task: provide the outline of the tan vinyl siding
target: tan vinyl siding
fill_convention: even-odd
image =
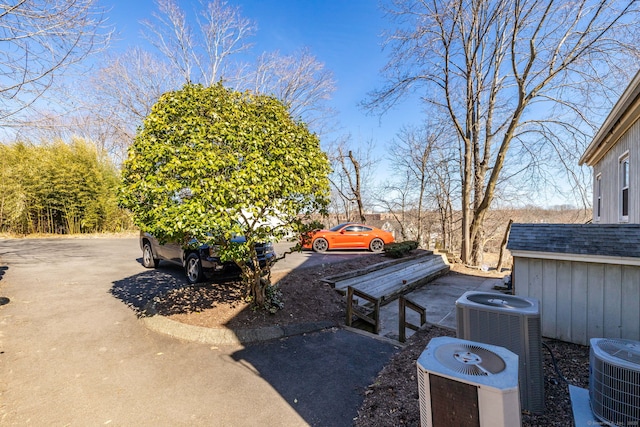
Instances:
[[[640,305],[640,267],[615,264],[578,262],[574,261],[516,257],[514,261],[514,286],[516,295],[536,298],[540,299],[542,331],[543,336],[588,346],[590,338],[619,338],[640,340],[640,317],[638,313]]]
[[[628,223],[640,224],[640,121],[636,121],[630,129],[602,159],[594,168],[593,177],[601,176],[601,217],[597,218],[596,208],[597,200],[597,182],[594,177],[594,206],[593,223],[614,224],[623,222],[620,217],[620,195],[619,160],[625,153],[629,153],[629,170],[630,174],[629,191],[629,208]]]

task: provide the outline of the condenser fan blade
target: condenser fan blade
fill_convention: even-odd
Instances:
[[[435,355],[439,362],[456,372],[468,375],[479,376],[483,376],[495,374],[504,370],[506,365],[500,356],[485,348],[477,346],[462,344],[451,344],[439,347],[436,351]]]

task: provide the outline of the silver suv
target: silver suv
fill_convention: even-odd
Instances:
[[[150,234],[140,232],[140,246],[143,252],[142,261],[143,266],[147,268],[156,268],[161,260],[182,266],[185,270],[187,280],[191,285],[220,274],[239,274],[240,270],[234,262],[221,262],[220,258],[215,247],[207,245],[199,245],[195,244],[186,249],[178,243],[170,242],[161,245],[156,238]],[[272,242],[256,244],[256,250],[260,266],[264,267],[269,261],[275,258],[276,254]],[[244,237],[235,237],[231,241],[241,243],[245,241]]]

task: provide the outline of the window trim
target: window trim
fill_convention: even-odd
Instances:
[[[630,181],[630,160],[629,151],[627,151],[621,155],[618,160],[618,182],[619,194],[618,213],[620,222],[629,222]],[[626,216],[624,210],[626,206]]]
[[[600,221],[602,214],[602,173],[598,173],[595,178],[595,186],[596,184],[595,193],[596,191],[595,203],[594,210],[595,208],[594,216],[594,220],[598,222]]]

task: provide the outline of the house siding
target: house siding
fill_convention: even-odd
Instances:
[[[591,338],[601,337],[640,340],[640,317],[638,313],[640,305],[640,267],[617,264],[599,263],[590,263],[575,261],[514,257],[514,281],[515,295],[538,298],[541,304],[542,336],[583,345],[588,345]]]
[[[593,168],[593,177],[601,176],[602,206],[600,218],[597,218],[596,205],[597,207],[597,180],[593,180],[594,207],[593,212],[593,223],[614,224],[624,222],[640,224],[640,121],[636,121],[616,144]],[[629,185],[629,212],[628,221],[621,221],[619,208],[620,198],[619,177],[618,172],[619,158],[628,152],[629,154],[630,180]]]

